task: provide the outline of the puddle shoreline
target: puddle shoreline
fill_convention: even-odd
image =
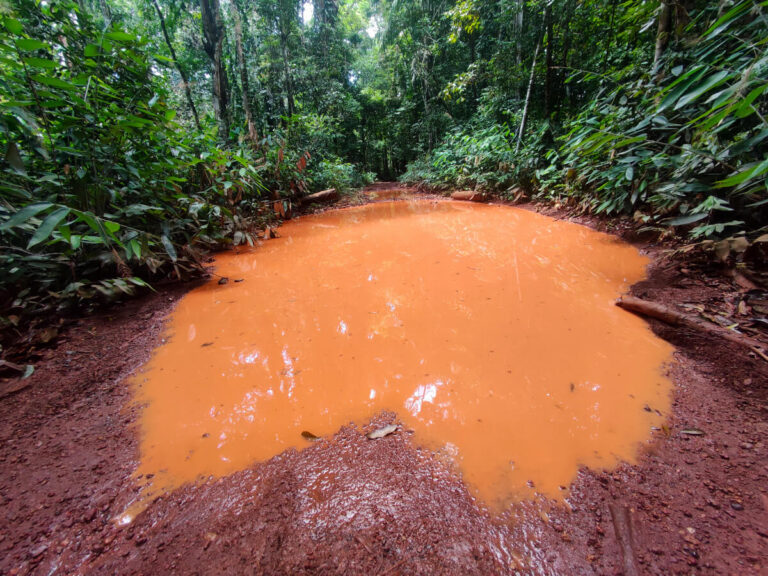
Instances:
[[[579,325],[591,322],[590,301],[623,326],[609,328],[623,335],[628,329],[659,347],[650,351],[657,372],[672,350],[654,339],[643,321],[612,309],[617,287],[595,296],[618,266],[621,291],[644,276],[647,260],[623,242],[578,226],[511,208],[430,200],[385,201],[300,217],[283,225],[280,238],[240,255],[221,255],[216,273],[245,281],[224,286],[211,282],[185,296],[170,321],[168,342],[157,350],[143,375],[138,399],[152,411],[159,389],[151,390],[153,377],[166,382],[173,371],[185,396],[204,395],[209,382],[261,378],[266,384],[244,383],[222,402],[203,398],[196,404],[172,397],[165,399],[148,426],[144,415],[141,474],[155,475],[155,485],[167,490],[202,476],[227,474],[285,450],[305,447],[299,432],[328,436],[350,421],[363,423],[382,410],[396,411],[422,446],[450,455],[457,462],[469,486],[491,506],[540,493],[561,499],[580,465],[609,469],[620,461],[634,461],[639,446],[650,438],[650,427],[659,427],[668,406],[669,383],[652,369],[641,377],[662,388],[645,398],[630,393],[635,412],[628,441],[617,437],[599,453],[592,453],[588,420],[609,419],[592,427],[610,436],[628,418],[597,415],[606,384],[566,374],[545,377],[546,392],[538,393],[530,376],[538,369],[518,366],[524,359],[549,344],[577,350],[573,356],[592,355],[591,369],[611,381],[604,366],[626,355],[642,355],[632,342],[623,343],[625,352],[594,353],[581,342],[590,332]],[[580,279],[578,268],[596,247],[590,244],[577,265],[566,261],[568,249],[539,229],[553,226],[576,234],[580,243],[587,237],[601,249],[619,251],[606,270],[598,267]],[[527,239],[541,242],[532,265],[517,259],[534,257],[517,245],[510,254],[498,255],[500,239],[488,238],[513,220],[518,227],[528,218],[535,223],[502,238],[513,244]],[[231,338],[220,329],[202,329],[194,314],[208,317],[222,309],[228,331],[233,317],[263,329]],[[530,317],[518,315],[533,307],[536,315],[567,323],[582,336],[571,338],[540,330]],[[540,297],[524,301],[523,288],[530,294],[550,288],[565,308],[554,314]],[[575,426],[558,411],[578,396],[587,412]],[[337,410],[332,418],[310,418],[295,409],[296,402]],[[508,373],[530,395],[519,401],[511,398],[504,382]],[[223,349],[227,359],[220,368],[193,364]],[[163,443],[192,428],[178,453],[176,457]],[[367,302],[366,290],[389,273],[391,284]],[[503,455],[489,465],[482,446],[500,444]],[[420,325],[442,317],[449,330],[420,330]],[[342,387],[341,396],[327,400],[327,381]],[[580,283],[587,283],[587,292],[576,299],[567,293]],[[298,422],[266,432],[274,418]],[[437,269],[435,282],[418,274],[432,265]],[[174,346],[177,367],[161,365]],[[390,246],[384,257],[371,257],[372,248]],[[359,256],[353,251],[366,235],[372,236]],[[532,415],[519,404],[539,406],[545,412]],[[414,265],[414,247],[425,250],[427,255]],[[240,309],[236,293],[255,299]],[[338,297],[345,305],[330,311],[327,302]],[[204,450],[207,464],[188,466]],[[273,448],[254,448],[251,434]],[[352,265],[363,266],[348,278],[339,279]],[[372,349],[366,341],[383,342],[384,353]],[[510,338],[521,325],[531,336]],[[506,310],[514,300],[524,304],[516,313]],[[182,418],[175,429],[162,428],[174,418]],[[295,268],[283,269],[281,263],[297,259]],[[303,302],[313,317],[291,305]],[[490,345],[481,351],[475,345],[487,337]],[[334,363],[346,363],[342,370],[327,365],[335,354]],[[410,391],[392,391],[403,380]],[[504,354],[521,357],[506,362],[497,358]],[[329,244],[312,253],[319,238]],[[442,355],[429,350],[436,345],[447,348]],[[431,301],[449,301],[449,307],[434,306]],[[182,421],[196,410],[197,422]],[[169,475],[163,471],[168,462],[176,462]],[[203,390],[188,387],[197,377]],[[552,425],[541,428],[539,419],[551,419]],[[268,295],[247,292],[254,285]],[[531,438],[518,437],[523,430],[532,430]],[[322,341],[318,352],[307,342]],[[508,419],[526,422],[515,429]],[[311,268],[327,257],[326,267]],[[300,324],[305,330],[285,335]],[[178,368],[192,362],[191,372]],[[467,276],[467,286],[455,283]],[[473,357],[483,357],[473,369]],[[610,340],[599,346],[616,347]],[[586,307],[575,316],[573,308]],[[571,426],[558,436],[557,429]]]

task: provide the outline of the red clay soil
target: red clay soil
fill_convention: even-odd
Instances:
[[[29,380],[0,379],[0,523],[0,574],[382,574],[766,574],[768,563],[768,362],[736,345],[652,322],[653,329],[678,347],[671,374],[676,384],[673,411],[637,464],[606,472],[581,470],[565,506],[542,500],[518,505],[503,514],[490,513],[470,495],[450,465],[413,443],[407,429],[371,442],[363,432],[396,419],[395,414],[382,414],[362,429],[351,425],[299,452],[291,450],[232,476],[182,488],[155,501],[126,528],[113,523],[139,491],[131,475],[138,461],[137,422],[140,408],[134,405],[125,377],[143,364],[162,337],[163,320],[187,288],[180,285],[74,322],[42,356]],[[647,280],[633,287],[633,294],[673,306],[684,302],[715,308],[729,303],[739,292],[728,280],[657,259]]]

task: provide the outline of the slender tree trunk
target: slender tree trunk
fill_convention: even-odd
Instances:
[[[313,4],[314,10],[313,16],[315,23],[315,27],[318,32],[322,57],[322,63],[326,69],[328,64],[329,29],[329,22],[327,21],[326,6],[325,0],[314,0]],[[331,71],[326,70],[327,73]]]
[[[165,20],[157,1],[158,0],[152,0],[159,19],[162,31],[174,65],[181,77],[186,99],[192,113],[197,130],[201,130],[198,113],[192,97],[190,85],[187,77],[179,62],[167,31]]]
[[[557,106],[558,110],[562,108],[563,103],[570,95],[570,91],[566,83],[566,79],[568,75],[568,59],[571,42],[571,23],[574,13],[577,8],[575,0],[568,1],[565,16],[563,22],[563,30],[562,35],[563,39],[562,62],[560,73],[558,74],[557,99]]]
[[[229,136],[230,123],[229,96],[229,88],[223,58],[223,48],[224,32],[220,9],[219,0],[200,0],[203,31],[203,47],[213,66],[213,108],[219,127],[219,134],[222,140],[227,140]]]
[[[518,0],[516,20],[516,34],[517,38],[516,51],[517,66],[522,67],[522,45],[523,41],[522,37],[524,20],[525,0]]]
[[[518,70],[522,70],[523,64],[522,50],[523,40],[524,10],[525,12],[525,0],[518,0],[518,4],[516,28],[515,34],[517,39],[516,46],[516,61]],[[522,96],[522,85],[520,85],[519,96]]]
[[[521,122],[519,129],[515,151],[518,152],[526,127],[531,96],[535,73],[535,68],[541,44],[540,39],[536,46],[531,67],[531,71],[525,100]]]
[[[281,41],[281,51],[283,60],[285,80],[285,87],[287,111],[289,116],[293,116],[295,111],[294,97],[293,92],[292,78],[290,70],[289,54],[287,44],[287,35],[282,28],[282,22],[280,35]]]
[[[104,18],[108,25],[112,20],[112,16],[110,8],[106,0],[100,0],[100,7]]]
[[[658,81],[660,78],[660,71],[661,59],[668,44],[672,21],[672,6],[668,0],[661,0],[658,27],[656,39],[654,58],[652,73]]]
[[[610,54],[610,51],[613,40],[614,34],[614,26],[616,7],[619,1],[620,0],[613,0],[611,10],[609,21],[609,25],[607,33],[607,42],[602,63],[602,69],[605,70],[607,69],[607,61]]]
[[[552,92],[553,88],[553,81],[552,77],[553,71],[553,46],[554,42],[553,33],[553,27],[551,5],[546,3],[544,13],[544,22],[546,34],[545,57],[545,89],[544,100],[545,114],[548,119],[552,115],[554,99]]]
[[[235,23],[236,48],[238,63],[240,70],[240,75],[242,90],[242,100],[244,113],[248,131],[248,136],[252,144],[256,146],[258,142],[258,135],[255,126],[250,102],[249,89],[249,81],[244,52],[243,47],[242,20],[241,8],[239,3],[235,3],[235,10],[233,11]]]

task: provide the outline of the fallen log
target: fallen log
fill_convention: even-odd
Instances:
[[[634,541],[630,511],[627,507],[612,503],[609,507],[614,526],[615,535],[619,545],[623,562],[623,572],[625,576],[639,576],[641,572],[635,556],[634,547]]]
[[[765,345],[757,340],[698,318],[679,312],[659,303],[647,301],[630,296],[622,296],[616,301],[616,305],[626,310],[636,314],[657,319],[670,325],[684,327],[708,334],[717,336],[727,340],[749,348],[768,362],[768,357],[765,353]]]
[[[485,200],[486,198],[485,194],[478,192],[469,190],[471,191],[456,191],[450,194],[451,199],[457,200],[470,201],[480,202]]]
[[[329,202],[338,199],[338,194],[335,188],[331,188],[314,193],[306,196],[301,199],[301,204],[306,204],[314,202]]]

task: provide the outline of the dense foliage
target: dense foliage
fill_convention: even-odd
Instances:
[[[518,198],[524,196],[577,205],[596,212],[633,214],[650,228],[683,230],[697,237],[763,233],[768,209],[768,129],[765,92],[768,88],[767,3],[750,0],[639,0],[5,0],[0,3],[0,146],[4,154],[0,192],[0,306],[8,318],[115,296],[164,277],[181,277],[201,269],[201,255],[212,246],[253,242],[254,222],[270,216],[275,201],[289,201],[325,187],[348,191],[373,180],[400,178],[438,189],[473,188]]]
[[[425,154],[409,166],[404,178],[438,187],[474,187],[513,195],[523,191],[534,197],[563,202],[570,201],[597,212],[633,214],[651,227],[686,226],[695,237],[764,230],[767,215],[768,133],[765,92],[768,87],[768,24],[764,2],[738,1],[676,3],[575,1],[517,3],[517,18],[529,26],[516,30],[506,2],[459,1],[449,16],[461,41],[474,43],[485,53],[444,85],[440,92],[453,121],[436,147],[422,146]],[[467,119],[452,111],[454,102],[475,102]],[[446,54],[446,45],[435,49]]]

